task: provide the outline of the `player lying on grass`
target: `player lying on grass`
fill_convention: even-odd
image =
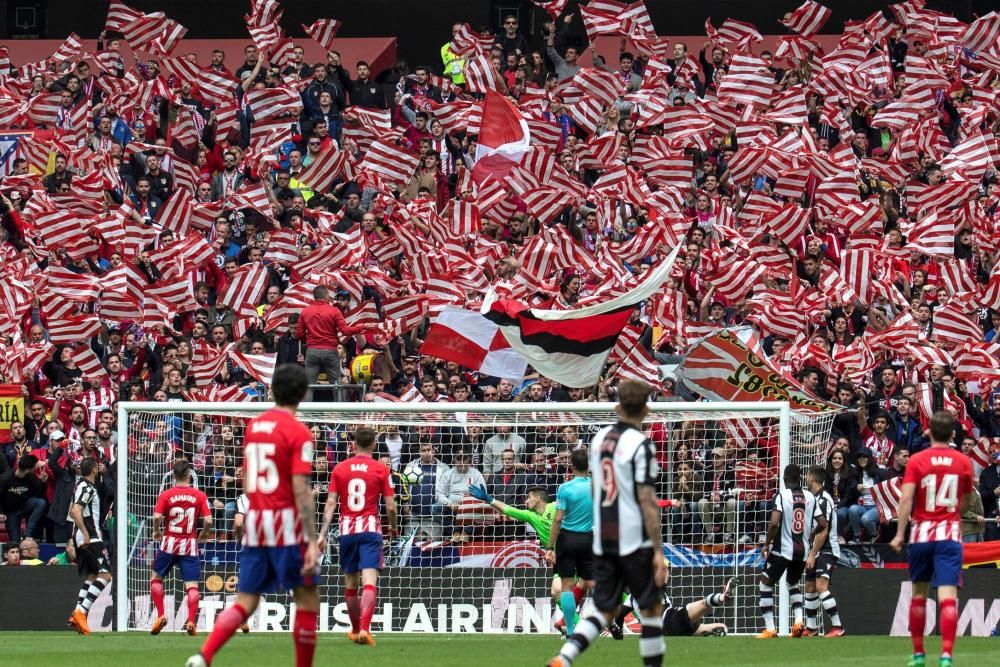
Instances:
[[[701,623],[702,619],[717,608],[726,604],[730,592],[738,579],[729,577],[719,592],[713,593],[700,600],[693,601],[682,607],[674,607],[670,598],[664,593],[663,632],[665,636],[724,636],[729,632],[725,623]],[[624,635],[623,629],[625,618],[636,609],[636,604],[630,592],[624,599],[621,609],[615,620],[609,627],[609,632],[615,640],[622,640]],[[664,559],[667,569],[667,581],[669,581],[670,563]]]
[[[542,545],[546,546],[550,544],[551,532],[557,511],[555,502],[549,502],[546,490],[539,487],[528,488],[525,500],[526,510],[520,510],[495,499],[487,490],[485,486],[470,485],[468,491],[471,496],[490,505],[496,510],[513,519],[527,523],[534,529]],[[582,603],[588,588],[588,582],[579,582],[571,589],[578,607]],[[557,573],[552,582],[551,594],[557,606],[560,605],[560,599],[563,588],[560,578]],[[562,631],[565,625],[565,618],[556,623],[556,628]]]

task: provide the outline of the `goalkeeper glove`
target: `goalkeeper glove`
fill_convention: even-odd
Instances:
[[[484,485],[470,485],[468,490],[470,495],[479,500],[489,504],[493,503],[494,497],[490,495]]]

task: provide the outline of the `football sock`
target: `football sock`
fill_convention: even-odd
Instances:
[[[364,585],[361,596],[361,605],[360,628],[361,630],[370,632],[370,624],[375,610],[376,600],[376,587],[371,585]]]
[[[794,586],[789,586],[789,600],[794,622],[801,623],[803,615],[803,600],[802,589],[798,585]]]
[[[82,611],[87,614],[93,604],[108,584],[102,579],[98,578],[91,582],[82,605]]]
[[[361,611],[360,601],[359,599],[357,589],[346,589],[345,593],[348,613],[351,624],[351,632],[356,634],[359,630]]]
[[[722,599],[722,593],[712,593],[704,598],[705,604],[711,608],[716,608],[722,606],[724,603]]]
[[[773,607],[774,609],[773,587],[762,582],[759,586],[759,609],[766,629],[772,631],[775,629],[774,622]]]
[[[565,619],[567,636],[572,635],[575,628],[576,602],[573,592],[566,591],[560,594],[560,598],[561,608]]]
[[[823,608],[830,618],[833,626],[840,627],[841,625],[841,620],[840,618],[836,600],[830,591],[825,591],[818,596]]]
[[[85,606],[86,599],[88,594],[91,582],[87,582],[85,581],[82,586],[78,594],[78,601],[76,606],[76,610],[80,611],[85,613],[87,609]]]
[[[915,654],[924,654],[924,633],[926,618],[926,598],[915,596],[911,598],[909,614],[909,628]]]
[[[811,630],[816,630],[818,626],[817,619],[818,610],[820,606],[819,595],[815,592],[806,592],[804,595],[805,621],[806,627]]]
[[[205,660],[210,664],[215,654],[232,636],[247,619],[249,615],[241,605],[235,603],[233,606],[225,610],[216,617],[213,630],[202,646],[201,653]]]
[[[296,667],[312,667],[316,646],[317,612],[297,609],[294,623],[293,634],[296,658]]]
[[[663,634],[662,619],[654,617],[650,618],[640,617],[641,625],[641,635],[639,643],[639,651],[644,667],[661,667],[665,645]]]
[[[939,605],[940,611],[940,627],[942,642],[942,656],[952,657],[957,628],[958,618],[957,607],[957,603],[955,599],[946,599],[940,601]]]
[[[578,607],[582,602],[586,596],[586,592],[578,585],[574,585],[572,593],[574,597],[575,603]]]
[[[188,612],[188,620],[196,626],[198,621],[199,611],[199,592],[197,587],[189,587],[186,593]]]
[[[162,580],[151,580],[150,585],[150,594],[156,610],[158,618],[165,616],[164,604],[164,585]]]
[[[574,632],[563,645],[560,651],[560,656],[570,663],[592,643],[599,635],[606,623],[604,616],[596,611],[581,619]]]

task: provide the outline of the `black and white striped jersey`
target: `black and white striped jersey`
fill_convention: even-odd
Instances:
[[[91,543],[103,542],[103,536],[100,529],[100,500],[95,486],[87,479],[79,478],[74,492],[73,505],[81,506],[82,518],[88,532]],[[83,534],[74,524],[74,531],[73,536],[74,542],[78,545],[83,542]],[[71,515],[68,520],[73,523]]]
[[[821,516],[816,497],[807,490],[798,487],[791,489],[782,489],[774,497],[771,508],[781,513],[780,530],[772,552],[786,559],[794,561],[804,561],[808,555],[809,539],[812,533],[815,518]]]
[[[589,451],[593,490],[594,539],[593,552],[597,555],[627,555],[641,548],[653,546],[650,537],[646,532],[638,499],[638,486],[656,483],[659,473],[652,442],[639,430],[627,424],[620,422],[599,430],[593,437]]]
[[[820,514],[826,518],[829,525],[829,530],[825,542],[820,546],[819,553],[829,554],[839,558],[841,550],[837,540],[838,530],[836,504],[833,499],[827,491],[823,490],[817,497],[817,503],[819,508]]]

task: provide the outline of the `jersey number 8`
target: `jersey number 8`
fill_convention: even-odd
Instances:
[[[792,532],[797,535],[804,533],[805,517],[805,513],[804,509],[796,507],[792,513]]]
[[[354,478],[349,481],[347,485],[347,493],[346,504],[349,509],[355,512],[362,510],[365,505],[366,483],[364,479]]]

